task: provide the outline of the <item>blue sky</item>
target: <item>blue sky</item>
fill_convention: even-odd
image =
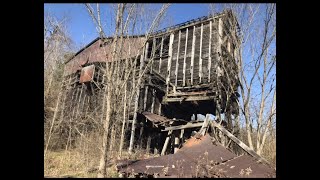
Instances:
[[[67,22],[68,32],[74,43],[75,51],[86,45],[98,36],[96,28],[84,4],[67,4],[44,4],[44,11],[50,13],[59,19],[65,16],[69,18]],[[209,15],[210,9],[210,4],[196,4],[198,3],[182,4],[171,4],[167,11],[165,19],[161,25],[160,23],[160,29],[196,18],[203,16]],[[264,22],[266,4],[254,4],[254,7],[259,7],[259,11],[250,30],[252,33],[250,40],[255,46],[262,40],[260,35],[262,26]],[[107,36],[111,35],[112,27],[112,13],[110,8],[111,4],[100,4],[102,26],[103,26]],[[250,43],[248,43],[243,46],[243,58],[245,63],[257,58],[257,53],[253,59],[250,50]],[[152,14],[156,14],[160,9],[163,4],[148,4],[147,8],[150,13],[146,15],[152,18]],[[260,94],[261,90],[257,79],[255,79],[252,91],[253,99]],[[248,14],[246,13],[244,17],[238,17],[239,22],[248,22]],[[224,5],[218,3],[215,7],[217,12],[221,12]],[[273,55],[272,51],[275,51],[276,44],[273,40],[269,53]],[[253,75],[248,70],[247,75]],[[91,5],[95,10],[95,3]],[[256,102],[260,102],[258,98]],[[262,69],[258,72],[261,73]],[[275,74],[275,69],[273,71]]]
[[[44,8],[45,12],[49,12],[54,15],[58,18],[62,18],[64,16],[68,16],[68,30],[69,34],[74,42],[76,47],[83,46],[87,44],[97,37],[99,36],[95,28],[95,26],[84,4],[75,3],[73,4],[44,4]],[[188,4],[184,4],[171,4],[167,12],[167,16],[171,16],[170,22],[163,25],[162,28],[166,27],[169,23],[173,25],[177,24],[196,18],[210,14],[209,13],[209,4],[198,4],[194,3]],[[100,4],[102,22],[108,22],[111,20],[107,17],[110,13],[110,4]],[[150,4],[148,8],[154,9],[157,13],[163,4]],[[92,7],[95,8],[95,4],[92,4]]]

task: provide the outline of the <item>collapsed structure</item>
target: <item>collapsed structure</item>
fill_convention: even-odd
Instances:
[[[129,63],[133,68],[130,74],[125,91],[129,91],[138,84],[141,84],[135,96],[128,106],[128,111],[126,123],[128,140],[130,136],[130,150],[137,146],[144,148],[149,152],[165,154],[176,151],[183,143],[183,139],[191,137],[191,132],[203,126],[203,121],[191,120],[191,116],[195,114],[211,114],[217,116],[225,114],[226,126],[229,130],[239,128],[234,121],[238,117],[239,109],[237,101],[239,95],[237,91],[239,86],[238,73],[239,48],[240,44],[237,32],[237,19],[230,10],[215,15],[195,19],[154,33],[150,36],[134,36],[124,37],[122,46],[122,59],[129,59]],[[107,84],[104,75],[106,64],[112,62],[112,37],[108,38],[97,38],[79,51],[65,63],[63,86],[64,95],[61,101],[62,105],[60,117],[72,120],[78,118],[89,118],[99,121],[104,119],[104,108],[103,98]],[[167,148],[170,140],[173,148]]]

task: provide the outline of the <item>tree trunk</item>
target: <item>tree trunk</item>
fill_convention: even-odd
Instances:
[[[106,105],[106,117],[104,125],[104,130],[102,146],[102,154],[101,154],[99,167],[98,178],[102,178],[106,177],[106,166],[108,158],[107,149],[107,144],[109,129],[109,125],[112,113],[111,105],[112,97],[112,93],[110,85],[107,86]]]

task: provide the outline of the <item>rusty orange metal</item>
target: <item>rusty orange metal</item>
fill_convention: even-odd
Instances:
[[[190,138],[176,153],[158,157],[123,163],[117,165],[118,172],[124,176],[132,175],[138,177],[275,177],[275,170],[264,164],[259,163],[251,156],[237,156],[233,153],[225,148],[221,144],[215,142],[214,138],[208,135],[197,137],[199,138],[194,137]]]
[[[82,67],[80,78],[80,83],[89,82],[93,79],[94,75],[95,67],[94,65],[89,65],[91,66],[87,66],[83,68]]]

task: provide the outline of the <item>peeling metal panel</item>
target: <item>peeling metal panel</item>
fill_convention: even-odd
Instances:
[[[169,122],[172,120],[165,117],[155,114],[148,112],[143,112],[142,114],[149,120],[155,123],[162,123]]]
[[[220,163],[226,160],[236,157],[235,155],[221,146],[222,145],[212,143],[211,137],[208,135],[200,137],[199,139],[193,137],[186,142],[181,149],[178,150],[175,154],[171,154],[159,157],[142,160],[135,162],[130,165],[123,167],[118,167],[119,172],[125,174],[147,174],[151,175],[158,174],[159,177],[164,176],[191,177],[200,176],[201,172],[206,172],[205,164],[213,164]],[[204,175],[208,177],[208,174]]]
[[[207,135],[197,138],[193,137],[188,140],[175,154],[171,154],[159,157],[141,160],[134,162],[129,162],[127,164],[118,164],[117,168],[119,172],[125,176],[132,175],[140,176],[167,177],[275,177],[275,170],[263,164],[260,164],[255,161],[253,157],[249,156],[237,156],[219,144],[215,142],[213,138]],[[252,172],[249,171],[251,167]],[[250,175],[245,176],[246,173]],[[243,175],[239,172],[241,171]]]
[[[257,178],[272,177],[276,177],[276,173],[275,170],[267,165],[257,162],[253,157],[246,155],[242,155],[224,163],[219,164],[218,166],[214,167],[216,171],[220,172],[224,174],[228,177],[242,178],[246,177],[251,178]]]
[[[93,65],[89,65],[91,66],[87,66],[83,68],[82,67],[80,78],[80,83],[88,82],[92,80],[94,76],[95,66]]]

